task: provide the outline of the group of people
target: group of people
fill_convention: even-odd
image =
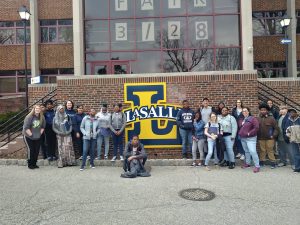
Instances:
[[[250,168],[253,160],[254,165],[253,172],[256,173],[260,171],[260,167],[265,165],[267,155],[270,162],[271,168],[287,166],[287,158],[294,172],[300,172],[300,118],[297,110],[293,108],[289,108],[285,105],[280,106],[279,112],[274,108],[272,100],[259,104],[259,115],[256,117],[251,114],[249,108],[244,106],[241,100],[236,100],[236,106],[232,109],[230,115],[230,109],[222,102],[215,108],[209,106],[209,98],[204,98],[201,105],[195,112],[190,108],[187,100],[183,101],[182,109],[177,113],[177,123],[182,141],[182,155],[183,159],[187,158],[189,152],[191,152],[193,160],[192,166],[205,166],[206,170],[210,171],[209,163],[213,155],[216,168],[228,166],[229,169],[235,169],[235,157],[240,158],[243,162],[242,168]],[[280,161],[278,164],[274,154],[278,152]],[[201,159],[197,162],[197,149]],[[235,156],[234,145],[238,153]],[[257,139],[259,146],[258,151],[257,149]]]
[[[211,170],[209,164],[213,156],[215,167],[226,166],[230,169],[235,169],[235,159],[239,158],[244,162],[242,168],[247,168],[251,166],[253,160],[254,165],[253,172],[257,173],[265,164],[267,155],[272,169],[287,165],[287,158],[295,172],[300,172],[299,136],[300,118],[297,110],[284,105],[280,106],[280,113],[275,109],[271,100],[259,105],[259,113],[257,117],[251,115],[249,108],[244,106],[241,100],[236,100],[236,106],[231,110],[222,102],[215,108],[209,106],[209,98],[204,98],[200,107],[194,112],[189,106],[189,102],[184,99],[182,109],[178,112],[176,121],[182,141],[182,155],[185,160],[191,151],[193,161],[192,166],[205,166],[206,170]],[[37,163],[38,155],[41,148],[44,158],[50,161],[58,160],[58,168],[75,165],[75,155],[83,161],[79,170],[83,171],[89,158],[91,168],[95,168],[94,159],[101,159],[101,149],[104,142],[104,160],[108,159],[110,137],[112,137],[113,147],[113,156],[111,161],[115,161],[119,151],[119,159],[124,162],[125,173],[123,177],[147,176],[144,167],[147,157],[143,145],[135,134],[125,147],[125,159],[123,153],[123,142],[126,119],[125,115],[122,111],[122,104],[115,104],[113,113],[108,113],[107,104],[103,104],[99,112],[92,108],[85,115],[83,105],[78,105],[75,112],[73,102],[69,100],[63,105],[58,105],[55,112],[52,100],[48,100],[43,105],[35,105],[32,110],[25,118],[23,128],[24,140],[28,148],[28,168],[33,169],[38,168]],[[276,163],[275,153],[278,148],[280,163]],[[198,151],[201,159],[197,160],[197,151]],[[259,144],[259,149],[257,152],[257,139]],[[234,146],[237,151],[235,155]],[[79,150],[75,154],[75,149]]]
[[[83,105],[78,105],[76,112],[74,109],[74,103],[71,101],[66,101],[65,105],[58,105],[55,111],[52,99],[41,105],[35,105],[32,110],[25,118],[23,128],[24,140],[28,148],[28,168],[33,169],[38,168],[37,164],[38,155],[41,148],[44,159],[51,161],[58,160],[58,167],[72,166],[76,164],[75,157],[75,149],[77,149],[79,157],[83,161],[80,170],[85,168],[88,157],[90,161],[91,168],[95,168],[94,159],[100,159],[102,146],[104,142],[104,159],[108,160],[109,144],[109,140],[112,136],[113,148],[113,156],[111,161],[116,161],[118,152],[121,161],[124,161],[123,152],[123,143],[124,131],[126,124],[126,118],[122,110],[122,104],[114,105],[114,113],[109,113],[106,104],[102,106],[100,112],[97,113],[95,109],[91,108],[88,114],[85,114]],[[57,148],[58,154],[55,153]]]

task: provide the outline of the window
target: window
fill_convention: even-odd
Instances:
[[[286,64],[285,62],[257,62],[253,64],[256,70],[257,69],[259,78],[272,78],[283,77],[287,77]]]
[[[266,12],[254,12],[252,13],[253,31],[253,35],[256,36],[263,36],[276,35],[280,35],[284,34],[284,32],[280,24],[280,20],[285,16],[286,12],[287,11],[270,11]]]
[[[145,1],[137,0],[125,1],[121,0],[107,1],[101,5],[98,0],[85,0],[85,48],[86,74],[107,74],[116,72],[115,65],[121,66],[128,73],[182,72],[193,71],[222,70],[236,70],[241,68],[240,16],[240,0],[149,0]]]
[[[73,35],[72,20],[66,20],[42,20],[40,21],[41,39],[41,43],[72,43],[73,41]]]
[[[24,22],[22,21],[16,21],[18,22],[11,21],[7,21],[3,22],[4,21],[0,22],[0,45],[9,45],[20,44],[24,44]],[[26,27],[27,25],[26,32],[26,43],[30,43],[30,22],[28,21],[26,21]]]
[[[24,93],[25,91],[26,80],[25,79],[25,71],[23,70],[17,70],[19,71],[11,70],[3,70],[1,71],[0,72],[0,91],[1,95],[9,95],[19,93]],[[32,71],[28,70],[28,83],[30,83],[30,80],[31,72]]]
[[[68,75],[73,75],[74,73],[74,69],[72,68],[61,68],[59,69],[42,69],[41,72],[41,77],[42,83],[56,83],[56,80],[57,76]]]

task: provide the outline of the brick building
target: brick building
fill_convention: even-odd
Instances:
[[[300,50],[297,20],[300,13],[300,1],[286,0],[179,0],[173,1],[161,0],[151,0],[147,1],[133,0],[108,1],[92,0],[79,1],[71,0],[1,0],[0,6],[0,87],[1,102],[5,102],[6,96],[23,95],[25,90],[23,46],[24,42],[23,23],[20,19],[17,11],[21,5],[25,5],[31,11],[31,16],[26,39],[28,43],[28,67],[32,77],[41,76],[44,84],[51,83],[56,83],[56,76],[74,75],[78,76],[85,75],[164,73],[248,70],[258,69],[258,77],[266,78],[287,77],[297,77],[297,63],[300,58]],[[286,14],[293,19],[288,29],[288,35],[294,41],[288,47],[288,66],[285,62],[285,45],[279,44],[284,35],[279,23]],[[278,80],[273,82],[269,80],[268,84],[274,87],[280,86]],[[298,87],[298,81],[291,81],[287,87],[293,86]]]

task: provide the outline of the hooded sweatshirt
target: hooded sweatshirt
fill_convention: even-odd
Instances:
[[[59,135],[65,136],[69,135],[72,131],[72,123],[70,119],[66,113],[65,114],[65,110],[62,114],[60,111],[60,109],[65,108],[61,105],[60,104],[57,108],[53,122],[52,127],[54,132]]]
[[[186,130],[193,130],[194,112],[194,111],[189,108],[182,108],[177,114],[177,116],[176,121],[179,128]]]
[[[300,118],[298,115],[297,117],[293,119],[288,113],[285,118],[284,117],[282,126],[283,136],[286,143],[290,143],[290,141],[289,136],[288,138],[286,131],[287,133],[287,128],[291,127],[289,126],[300,125]]]
[[[23,135],[24,135],[30,139],[32,140],[36,140],[40,139],[41,135],[41,129],[44,129],[46,124],[45,119],[42,119],[42,121],[40,121],[40,118],[34,115],[29,115],[28,117],[27,115],[24,121],[23,130]],[[27,132],[25,131],[29,129],[31,131],[32,135],[30,137],[27,133]]]
[[[96,114],[96,118],[97,118],[99,122],[100,134],[103,136],[110,136],[111,132],[110,133],[109,123],[110,125],[111,114],[107,112],[105,113],[102,112],[102,108],[99,113]]]

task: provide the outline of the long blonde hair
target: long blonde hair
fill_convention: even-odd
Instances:
[[[27,119],[34,116],[35,114],[35,109],[36,107],[40,107],[41,109],[41,106],[39,105],[34,105],[31,111],[25,118],[26,121]],[[45,120],[42,110],[40,110],[39,117],[40,124],[44,124],[43,123]]]

